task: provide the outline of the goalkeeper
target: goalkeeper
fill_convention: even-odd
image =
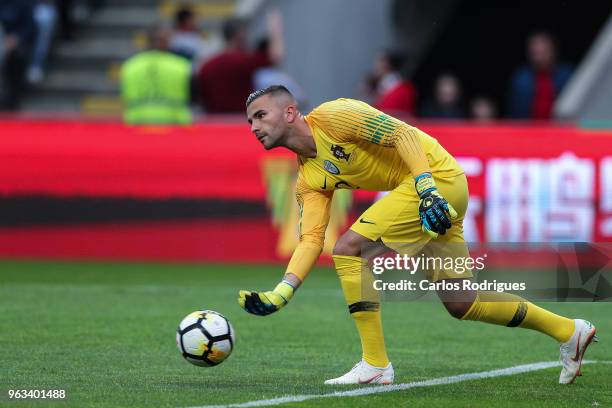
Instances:
[[[412,255],[421,250],[439,256],[450,247],[454,256],[469,256],[463,233],[462,223],[468,205],[468,188],[465,175],[455,159],[431,136],[360,101],[344,99],[323,103],[306,116],[301,115],[291,94],[284,86],[273,86],[251,93],[246,102],[247,118],[253,133],[267,150],[282,146],[298,154],[299,170],[296,195],[300,210],[300,241],[292,256],[283,279],[273,290],[266,292],[240,291],[238,302],[249,313],[264,316],[279,310],[289,302],[318,259],[322,249],[334,190],[340,188],[391,192],[366,210],[334,245],[333,258],[350,314],[354,321],[361,340],[362,358],[350,371],[340,377],[327,380],[325,384],[393,383],[394,371],[388,358],[384,342],[379,297],[362,289],[362,279],[369,279],[370,274],[361,274],[367,267],[367,255],[361,249],[373,242],[381,242],[394,250]],[[578,374],[585,349],[595,337],[595,327],[585,320],[562,317],[511,294],[466,290],[441,290],[437,293],[448,312],[455,318],[536,330],[553,337],[560,345],[562,367],[559,383],[572,383]],[[462,280],[471,278],[471,272],[459,273],[453,270],[429,270],[428,279],[433,282],[447,281],[463,288]]]

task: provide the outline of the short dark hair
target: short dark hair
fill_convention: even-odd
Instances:
[[[405,56],[401,53],[397,51],[387,50],[383,52],[383,55],[390,67],[394,71],[399,71],[403,68],[405,60]]]
[[[235,37],[237,33],[246,28],[246,23],[244,19],[238,18],[230,18],[223,23],[222,30],[223,36],[225,41],[231,41]]]
[[[256,49],[257,53],[264,54],[268,54],[269,52],[270,45],[270,41],[268,37],[263,37],[257,41],[255,49]]]
[[[194,13],[192,9],[191,8],[187,6],[183,6],[176,11],[175,18],[175,23],[176,25],[180,25],[184,23],[188,20],[194,17]]]
[[[277,95],[283,93],[293,97],[291,93],[285,86],[281,85],[272,85],[272,86],[252,92],[248,97],[246,101],[246,108],[254,101],[260,97],[269,94],[273,95]]]
[[[160,49],[164,50],[168,48],[168,40],[170,32],[166,26],[159,23],[157,23],[148,27],[147,32],[147,42],[148,48],[153,49]]]

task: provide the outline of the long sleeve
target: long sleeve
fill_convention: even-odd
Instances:
[[[416,176],[426,172],[431,172],[427,157],[420,143],[417,129],[404,124],[405,125],[399,127],[394,135],[394,145],[400,156],[406,164],[412,174],[416,177]]]
[[[288,265],[286,272],[294,274],[303,281],[309,273],[320,255],[323,248],[325,233],[330,217],[330,208],[333,195],[333,191],[316,191],[307,187],[301,177],[299,176],[296,189],[296,198],[298,202],[300,212],[299,235],[299,243],[294,252]]]

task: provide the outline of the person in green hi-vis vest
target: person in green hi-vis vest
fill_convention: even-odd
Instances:
[[[124,63],[121,69],[121,92],[124,105],[124,122],[131,124],[190,124],[193,119],[189,107],[190,96],[191,66],[189,60],[168,52],[169,46],[170,34],[167,30],[157,27],[149,30],[148,36],[149,44],[149,49],[133,56]]]

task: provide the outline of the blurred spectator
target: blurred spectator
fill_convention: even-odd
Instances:
[[[57,18],[57,9],[55,3],[50,0],[37,0],[34,10],[34,17],[37,27],[37,35],[35,40],[32,58],[28,71],[27,78],[30,83],[37,83],[42,80],[44,73],[45,65],[51,43],[53,32]]]
[[[5,92],[0,101],[0,108],[7,110],[18,110],[21,102],[25,87],[25,75],[30,57],[33,44],[36,34],[36,27],[33,17],[33,2],[29,0],[0,0],[0,24],[3,28],[4,34],[3,46],[5,51],[4,59],[1,69],[1,74]]]
[[[489,122],[494,120],[497,116],[497,110],[495,105],[493,101],[485,96],[480,96],[475,98],[471,101],[470,108],[470,115],[473,120],[480,122]]]
[[[5,53],[5,45],[4,43],[5,39],[3,26],[0,22],[0,68],[2,65]],[[0,82],[1,80],[1,75],[0,77]],[[0,85],[0,89],[2,89],[1,87]]]
[[[5,44],[4,36],[4,32],[2,24],[0,24],[0,69],[2,68],[5,55],[4,42]],[[4,79],[2,75],[0,75],[0,109],[2,109],[2,105],[5,86],[4,85]]]
[[[139,53],[125,62],[121,69],[121,91],[124,104],[124,121],[131,124],[190,124],[192,119],[189,107],[191,72],[191,67],[188,60],[169,52],[170,31],[159,27],[154,27],[148,32],[149,49]]]
[[[232,19],[225,22],[223,28],[223,34],[226,42],[224,51],[213,57],[203,65],[198,74],[198,81],[200,92],[200,101],[207,112],[212,113],[243,113],[246,98],[253,89],[253,75],[260,68],[281,62],[284,54],[282,36],[282,22],[279,13],[269,15],[268,21],[268,33],[270,40],[269,53],[265,54],[249,51],[247,47],[247,35],[245,23],[238,19]]]
[[[278,64],[274,64],[259,69],[255,72],[253,81],[255,90],[259,89],[263,89],[273,85],[283,85],[292,93],[301,109],[305,109],[307,102],[303,88],[287,73],[281,70]],[[269,39],[265,38],[258,42],[256,52],[260,54],[267,55],[270,53],[269,48],[270,44]]]
[[[84,23],[91,15],[94,9],[98,7],[103,6],[106,0],[54,0],[58,10],[59,33],[62,39],[66,40],[70,40],[74,39],[76,26],[80,23]]]
[[[430,118],[449,119],[458,119],[465,118],[466,114],[461,105],[461,86],[458,79],[453,74],[442,74],[436,79],[433,94],[433,98],[426,100],[421,109],[421,116]]]
[[[528,64],[517,69],[512,76],[508,101],[509,115],[514,118],[551,119],[554,101],[572,74],[572,69],[569,65],[557,63],[557,54],[555,42],[550,34],[545,32],[537,32],[528,37],[527,44]]]
[[[411,115],[415,114],[416,93],[415,89],[411,82],[404,78],[401,72],[403,61],[403,57],[399,54],[387,51],[380,54],[377,58],[374,65],[373,78],[375,89],[375,97],[374,106],[379,109],[388,112],[402,113]]]
[[[195,68],[199,68],[205,60],[209,58],[213,53],[217,51],[219,47],[212,41],[205,41],[202,36],[198,28],[196,16],[191,8],[187,7],[183,7],[178,9],[175,15],[175,26],[170,43],[170,50],[174,53],[190,60]]]
[[[74,0],[57,0],[59,16],[60,33],[61,37],[65,40],[69,40],[73,39],[74,35],[75,22],[74,21]]]

